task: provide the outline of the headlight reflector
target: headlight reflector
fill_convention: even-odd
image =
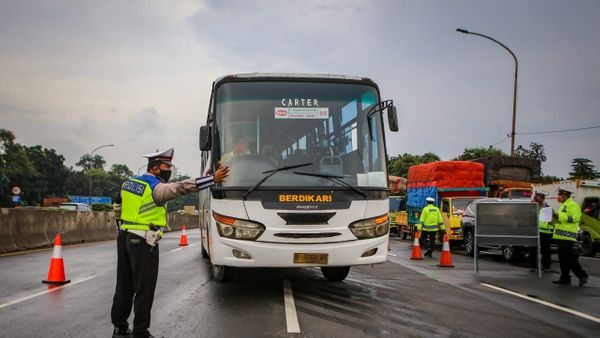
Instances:
[[[389,228],[389,218],[388,214],[384,214],[379,216],[358,221],[350,224],[349,228],[355,236],[359,239],[366,239],[380,237],[388,234]]]
[[[218,232],[220,237],[243,240],[255,240],[264,232],[265,228],[262,224],[239,219],[226,216],[213,212],[213,217],[216,222]]]

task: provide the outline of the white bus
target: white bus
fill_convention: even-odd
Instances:
[[[244,267],[320,267],[326,279],[339,281],[345,279],[352,265],[383,263],[387,258],[389,226],[388,213],[387,160],[382,112],[387,112],[390,131],[398,131],[396,111],[391,100],[381,101],[377,84],[368,78],[345,76],[292,74],[241,74],[220,77],[213,84],[206,126],[200,127],[200,147],[202,151],[202,171],[207,174],[221,163],[230,166],[230,178],[200,193],[202,255],[209,258],[216,281],[228,279],[231,269]]]

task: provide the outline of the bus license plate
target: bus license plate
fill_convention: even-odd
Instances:
[[[328,264],[328,254],[326,253],[294,253],[294,263],[305,264]]]

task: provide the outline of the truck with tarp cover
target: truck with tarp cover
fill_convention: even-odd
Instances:
[[[509,199],[532,199],[532,183],[540,181],[541,163],[539,160],[526,158],[503,156],[492,156],[470,160],[484,165],[484,183],[489,189],[488,196]]]
[[[462,237],[460,219],[465,208],[471,201],[486,196],[488,189],[483,183],[484,171],[484,166],[480,163],[465,161],[439,161],[430,163],[411,166],[408,171],[407,192],[407,203],[408,225],[403,231],[413,235],[422,209],[426,204],[426,198],[431,197],[435,199],[436,206],[440,208],[445,224],[445,228],[451,242],[455,244],[462,243]]]

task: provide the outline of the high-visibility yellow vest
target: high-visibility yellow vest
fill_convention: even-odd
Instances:
[[[445,229],[442,216],[438,208],[435,205],[431,204],[426,206],[422,209],[420,218],[418,226],[418,230],[429,231],[429,232],[438,231],[438,229],[444,230]]]
[[[538,224],[540,233],[552,234],[553,232],[553,227],[551,223],[549,222],[539,220]],[[539,219],[541,219],[542,208],[540,208],[539,215]]]
[[[558,221],[555,225],[553,237],[555,239],[562,240],[577,241],[577,237],[579,229],[579,223],[581,215],[581,210],[579,205],[570,198],[561,204],[558,210]]]
[[[122,207],[121,218],[122,222],[121,229],[141,230],[145,231],[149,230],[149,224],[151,223],[158,227],[162,227],[166,226],[166,207],[157,205],[153,198],[152,194],[153,188],[156,184],[152,185],[142,180],[135,178],[131,178],[123,183],[121,189]]]

